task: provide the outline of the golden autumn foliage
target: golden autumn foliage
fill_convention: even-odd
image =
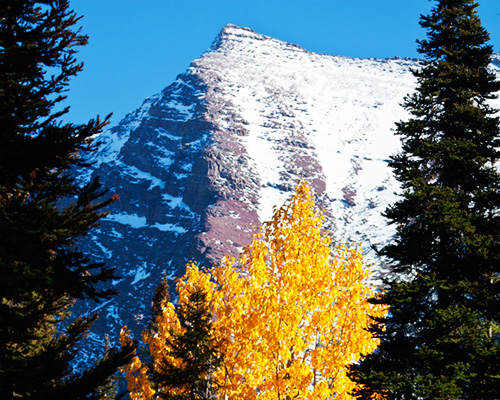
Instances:
[[[148,369],[135,353],[131,363],[122,368],[122,372],[124,372],[130,394],[130,398],[133,400],[150,400],[154,398],[155,391],[151,386],[151,384],[148,378]],[[126,327],[123,327],[120,333],[120,342],[123,346],[131,342],[130,333]]]
[[[366,282],[369,273],[364,269],[361,252],[345,246],[332,247],[332,241],[322,228],[323,216],[315,206],[309,186],[304,182],[300,182],[290,202],[275,212],[272,220],[264,224],[259,233],[255,234],[252,243],[245,248],[238,262],[228,258],[219,266],[210,271],[200,270],[194,263],[188,266],[184,277],[178,281],[179,302],[196,287],[205,291],[213,315],[212,338],[218,344],[222,362],[213,372],[212,383],[217,385],[219,397],[229,399],[351,399],[349,393],[355,385],[347,376],[347,365],[357,361],[361,355],[371,353],[379,343],[366,329],[371,322],[370,316],[380,317],[385,313],[384,309],[367,301],[374,294]],[[141,364],[128,366],[129,389],[134,390],[142,386]],[[175,309],[166,307],[166,324],[175,325]],[[161,347],[163,342],[159,340],[159,347],[151,346],[153,356],[158,352],[169,352]],[[145,396],[132,399],[153,399]],[[145,332],[144,339],[151,341]]]

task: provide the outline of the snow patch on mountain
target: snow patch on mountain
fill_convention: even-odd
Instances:
[[[133,280],[130,285],[134,285],[140,281],[145,279],[149,277],[152,274],[146,271],[148,270],[147,265],[146,263],[142,263],[144,264],[138,268],[136,272]]]

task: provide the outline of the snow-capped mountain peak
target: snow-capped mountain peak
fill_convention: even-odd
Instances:
[[[273,206],[281,206],[291,194],[298,180],[307,179],[317,194],[317,202],[327,215],[327,224],[336,240],[361,243],[375,276],[384,271],[372,248],[380,248],[393,234],[393,230],[380,215],[387,205],[395,201],[398,187],[387,164],[388,157],[399,151],[399,141],[393,132],[395,122],[408,116],[400,105],[405,96],[414,90],[415,80],[409,69],[418,66],[418,61],[409,59],[359,59],[308,52],[300,47],[233,25],[227,25],[216,38],[212,46],[169,86],[160,93],[145,100],[141,107],[129,114],[116,126],[102,135],[100,151],[92,156],[96,166],[93,175],[100,175],[103,185],[120,196],[98,229],[81,245],[97,258],[117,268],[122,278],[112,284],[121,291],[119,296],[98,307],[101,317],[97,330],[116,338],[123,324],[137,332],[142,329],[148,317],[154,289],[164,273],[172,279],[183,274],[185,263],[191,260],[211,266],[227,254],[236,256],[262,222],[271,218]]]

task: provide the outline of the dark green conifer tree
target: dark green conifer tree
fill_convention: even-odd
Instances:
[[[82,317],[66,323],[72,305],[76,299],[102,300],[111,296],[113,291],[99,289],[99,284],[114,277],[113,269],[93,261],[76,249],[77,241],[96,225],[102,215],[101,209],[112,200],[99,201],[104,194],[96,180],[81,188],[70,176],[69,171],[80,164],[82,152],[92,150],[91,137],[99,133],[107,122],[97,119],[83,125],[63,124],[58,120],[68,109],[53,110],[63,100],[69,79],[83,68],[74,60],[75,46],[86,44],[87,38],[73,28],[78,19],[66,0],[2,0],[0,4],[0,380],[0,398],[5,399],[76,399],[89,398],[128,359],[131,349],[108,352],[95,367],[81,373],[72,373],[71,364],[76,355],[75,344],[83,338],[96,316]]]
[[[182,330],[179,332],[172,330],[171,337],[166,345],[169,349],[169,355],[182,361],[181,366],[173,365],[166,360],[156,360],[156,369],[152,361],[150,366],[151,376],[151,381],[154,385],[159,399],[172,400],[213,400],[217,399],[211,379],[211,372],[218,368],[220,358],[217,346],[212,336],[211,329],[211,321],[212,315],[210,311],[206,293],[200,288],[195,287],[190,291],[187,301],[178,303],[177,314]],[[167,281],[165,278],[157,289],[152,310],[152,329],[153,333],[156,317],[161,311],[159,304],[163,302],[168,302],[169,298]],[[174,395],[172,389],[176,389],[181,392]]]
[[[477,14],[477,2],[470,0],[439,0],[429,16],[422,16],[420,25],[427,30],[427,40],[419,41],[419,51],[426,57],[420,69],[414,72],[418,82],[416,92],[405,99],[404,107],[411,113],[410,120],[397,123],[397,132],[402,138],[402,152],[391,160],[390,164],[403,189],[402,199],[387,209],[386,215],[397,228],[397,234],[393,243],[386,247],[384,253],[391,260],[393,272],[386,282],[387,289],[376,302],[389,305],[391,310],[382,323],[386,329],[374,326],[373,330],[382,339],[379,349],[352,368],[352,378],[366,386],[356,393],[358,398],[371,399],[376,393],[390,399],[500,399],[500,177],[496,165],[499,158],[500,133],[499,118],[488,103],[500,88],[500,84],[488,67],[493,49],[485,43],[490,39]]]

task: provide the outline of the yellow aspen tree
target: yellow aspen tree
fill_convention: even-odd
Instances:
[[[148,377],[148,368],[135,353],[132,361],[128,364],[121,368],[121,372],[125,374],[125,379],[126,379],[130,397],[133,400],[153,400],[155,392]],[[121,329],[120,336],[120,342],[123,347],[133,341],[130,336],[130,332],[126,326]]]
[[[238,263],[228,259],[211,273],[218,288],[213,294],[212,303],[215,316],[214,333],[222,347],[223,365],[218,371],[217,380],[223,384],[225,397],[231,399],[351,399],[350,393],[355,385],[347,376],[347,365],[359,360],[362,354],[369,354],[379,343],[366,329],[372,321],[371,317],[381,317],[385,311],[382,307],[370,304],[367,300],[373,296],[372,288],[366,283],[368,271],[363,268],[362,255],[358,250],[341,245],[332,249],[332,240],[322,228],[323,216],[315,206],[310,188],[305,182],[300,182],[290,202],[275,212],[271,221],[265,224],[249,246],[245,248]]]

